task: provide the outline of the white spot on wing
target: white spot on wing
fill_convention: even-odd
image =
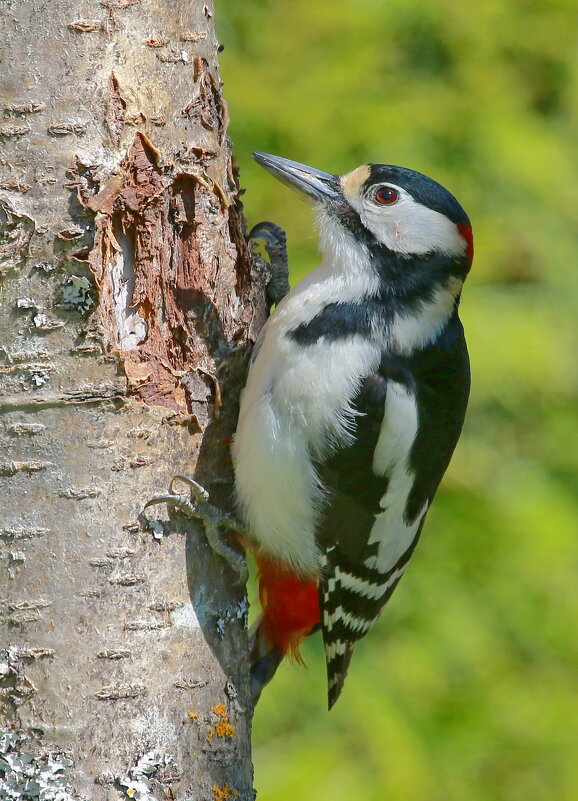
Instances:
[[[421,521],[427,510],[427,502],[413,521],[405,522],[405,509],[415,479],[410,467],[410,453],[418,431],[418,416],[415,396],[402,384],[390,382],[387,389],[384,418],[374,455],[373,470],[378,475],[386,475],[389,479],[388,488],[380,503],[383,512],[377,516],[369,538],[369,543],[379,542],[376,567],[381,572],[386,572],[392,568],[413,542]]]

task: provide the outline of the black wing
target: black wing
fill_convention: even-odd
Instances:
[[[469,362],[461,324],[456,315],[436,341],[426,348],[408,357],[385,355],[378,370],[366,378],[354,403],[357,416],[355,443],[338,451],[317,468],[329,492],[329,499],[316,535],[324,555],[320,592],[323,636],[327,657],[329,708],[335,703],[341,691],[356,641],[365,635],[392,594],[417,543],[423,523],[423,515],[413,540],[395,563],[382,573],[377,566],[378,542],[368,543],[377,515],[382,512],[380,502],[387,491],[389,477],[375,475],[372,468],[375,450],[382,426],[388,385],[399,383],[415,395],[418,412],[418,431],[410,453],[410,465],[414,482],[404,511],[407,522],[414,521],[431,501],[447,467],[461,431],[469,393]]]

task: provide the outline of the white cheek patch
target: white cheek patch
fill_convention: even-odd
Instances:
[[[352,203],[360,215],[362,222],[378,241],[394,252],[410,255],[421,255],[432,252],[440,252],[461,257],[466,251],[467,244],[459,232],[456,225],[444,215],[419,203],[405,190],[391,184],[399,194],[399,200],[390,206],[380,206],[367,198],[360,198]]]

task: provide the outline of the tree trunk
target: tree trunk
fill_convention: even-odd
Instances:
[[[252,799],[245,589],[235,585],[233,571],[208,549],[201,527],[154,506],[149,524],[141,513],[147,499],[165,490],[173,474],[196,475],[218,504],[230,508],[231,469],[228,451],[249,349],[266,315],[262,276],[254,267],[244,238],[242,211],[226,133],[227,115],[220,89],[212,2],[203,0],[5,1],[2,5],[2,104],[0,108],[0,425],[1,539],[0,642],[0,797],[19,799],[169,799],[198,800]]]

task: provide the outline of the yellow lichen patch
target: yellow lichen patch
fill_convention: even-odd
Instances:
[[[219,788],[215,783],[212,787],[214,795],[214,801],[227,801],[233,797],[238,797],[238,793],[236,790],[232,796],[231,792],[231,788],[228,783],[224,785],[223,788]]]
[[[193,711],[189,711],[188,713],[188,717],[191,719],[197,719],[198,717],[197,713],[196,713]]]
[[[213,709],[213,713],[219,717],[218,721],[210,730],[207,739],[209,743],[216,734],[219,738],[225,737],[236,737],[236,730],[232,723],[230,722],[228,713],[225,704],[216,704]]]

